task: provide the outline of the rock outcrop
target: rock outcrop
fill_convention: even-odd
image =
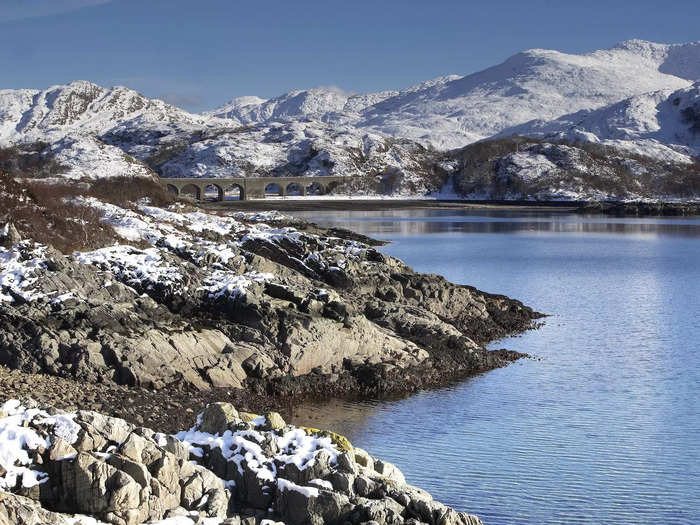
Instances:
[[[199,389],[248,386],[264,391],[287,389],[300,393],[318,388],[311,377],[320,376],[336,389],[375,392],[417,386],[404,380],[404,376],[435,378],[478,372],[502,365],[517,356],[485,351],[483,343],[528,328],[537,314],[518,301],[450,283],[438,276],[418,274],[399,261],[358,240],[340,238],[302,223],[267,225],[250,217],[236,218],[193,212],[185,213],[144,206],[138,211],[92,202],[131,244],[67,255],[25,239],[0,250],[0,364],[27,372],[51,374],[99,383],[107,382],[148,388],[183,387]]]
[[[225,403],[210,404],[191,429],[171,436],[90,411],[63,413],[27,399],[7,401],[2,408],[0,425],[0,523],[67,525],[83,524],[81,515],[112,525],[135,525],[179,517],[178,524],[238,525],[282,522],[292,525],[315,524],[382,524],[481,525],[479,518],[456,511],[433,500],[427,492],[407,484],[397,467],[375,458],[337,434],[287,425],[277,413],[258,416],[239,411]]]

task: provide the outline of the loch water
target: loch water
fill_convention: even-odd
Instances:
[[[355,444],[399,466],[410,483],[426,489],[439,501],[480,516],[486,524],[700,524],[700,218],[615,218],[544,212],[422,209],[379,212],[330,212],[297,214],[317,223],[345,227],[392,242],[381,250],[402,259],[417,271],[442,274],[454,282],[470,284],[489,292],[506,294],[550,315],[540,329],[493,343],[492,348],[511,348],[534,356],[438,390],[426,391],[402,399],[355,402],[332,400],[300,407],[294,421],[341,432]]]

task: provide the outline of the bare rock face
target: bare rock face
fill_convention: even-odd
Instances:
[[[75,521],[69,516],[49,511],[41,507],[40,503],[32,499],[15,494],[9,493],[0,493],[0,523],[6,524],[29,525],[74,525]]]
[[[172,437],[91,411],[65,414],[27,399],[7,401],[2,407],[0,435],[24,436],[19,444],[8,440],[0,443],[0,523],[19,525],[76,525],[72,515],[80,514],[114,525],[136,525],[179,516],[178,524],[196,525],[203,518],[216,518],[223,525],[265,521],[295,525],[316,524],[399,524],[482,525],[477,517],[455,511],[433,500],[427,492],[407,484],[397,467],[374,458],[336,434],[286,425],[276,412],[250,418],[227,403],[213,403],[197,418],[197,425]]]
[[[230,423],[236,423],[240,421],[239,413],[231,403],[214,403],[207,406],[201,417],[200,429],[204,432],[216,434],[225,432]]]
[[[41,471],[42,483],[34,485],[25,480],[17,484],[6,478],[3,482],[7,489],[21,493],[32,499],[34,503],[21,500],[0,501],[0,513],[16,517],[14,523],[32,523],[36,501],[48,512],[89,515],[113,525],[134,525],[161,519],[180,508],[212,517],[225,517],[228,511],[230,495],[223,481],[201,466],[189,463],[189,453],[184,444],[170,436],[158,435],[148,429],[135,427],[122,420],[87,411],[66,415],[50,415],[54,410],[49,407],[27,409],[16,403],[11,405],[10,415],[0,423],[12,432],[13,425],[25,425],[29,430],[30,441],[44,439],[51,444],[49,448],[40,447],[31,451],[34,458],[32,467]],[[10,475],[17,465],[6,465]],[[31,406],[32,402],[26,399],[24,404]],[[46,518],[48,523],[54,523],[53,518]],[[0,448],[9,446],[0,442]]]
[[[22,240],[20,235],[14,225],[10,221],[4,225],[4,226],[0,228],[0,247],[8,248]]]
[[[347,390],[360,389],[369,393],[406,387],[402,377],[424,373],[431,382],[452,374],[476,373],[508,363],[508,359],[486,350],[483,345],[496,338],[528,328],[537,314],[518,301],[455,285],[438,276],[415,273],[402,263],[357,240],[291,228],[263,229],[254,234],[235,221],[230,233],[202,232],[181,242],[149,233],[151,248],[120,246],[68,256],[52,248],[23,241],[1,249],[0,271],[19,269],[24,281],[0,289],[0,364],[30,372],[58,375],[98,383],[108,382],[156,389],[169,388],[255,387],[269,391],[281,388],[279,378],[289,379],[283,387],[301,391],[317,388],[300,379],[312,375],[339,378]],[[6,227],[6,239],[14,238],[10,228]]]

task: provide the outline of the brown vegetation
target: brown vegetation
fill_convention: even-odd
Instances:
[[[35,181],[17,181],[7,173],[0,175],[0,224],[11,220],[23,238],[30,238],[39,243],[52,245],[65,253],[77,250],[91,249],[106,245],[116,240],[116,235],[111,227],[101,222],[99,213],[93,208],[75,203],[70,200],[80,193],[80,186],[52,185]]]
[[[59,175],[65,172],[67,169],[56,161],[50,151],[49,143],[37,142],[32,144],[16,145],[4,148],[0,148],[0,172],[6,172],[27,177],[40,178],[51,177]]]
[[[43,178],[61,173],[63,168],[47,155],[41,153],[44,148],[39,144],[30,147],[0,149],[0,224],[12,221],[22,236],[44,244],[50,244],[66,253],[76,250],[92,249],[114,243],[117,239],[112,227],[102,222],[98,210],[80,203],[75,197],[94,197],[102,201],[124,207],[133,207],[135,202],[146,197],[154,205],[165,206],[173,202],[173,198],[156,180],[136,177],[119,177],[89,181],[73,181],[69,180],[47,181]]]

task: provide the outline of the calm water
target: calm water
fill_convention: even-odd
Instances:
[[[488,524],[604,523],[609,524],[699,524],[700,512],[700,219],[620,219],[566,215],[428,210],[303,214],[316,222],[337,224],[392,241],[383,251],[401,258],[418,271],[440,273],[452,280],[517,298],[550,315],[542,329],[494,344],[537,356],[440,390],[424,392],[402,400],[367,403],[333,402],[300,410],[296,420],[334,428],[374,454],[397,464],[411,483],[429,490],[436,498],[456,508],[478,514]]]

